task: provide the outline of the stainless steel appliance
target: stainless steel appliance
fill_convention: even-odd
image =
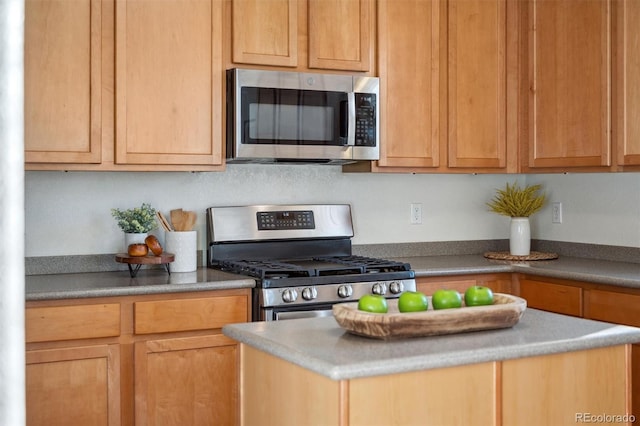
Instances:
[[[336,303],[357,301],[363,294],[381,294],[388,298],[396,298],[404,291],[416,291],[415,276],[408,263],[352,255],[351,244],[353,229],[350,205],[343,204],[333,205],[267,205],[232,207],[212,207],[207,209],[208,263],[210,267],[253,277],[258,281],[253,294],[253,319],[266,321],[306,317],[331,315],[331,306]]]
[[[227,70],[227,147],[226,154],[228,163],[271,163],[275,162],[298,163],[343,164],[361,160],[379,160],[379,79],[375,77],[237,69]]]

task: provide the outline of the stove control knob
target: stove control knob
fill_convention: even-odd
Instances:
[[[392,281],[389,285],[389,289],[392,294],[399,294],[403,292],[404,290],[404,286],[402,282],[396,281]]]
[[[386,283],[382,282],[378,283],[375,283],[372,287],[372,292],[377,295],[385,295],[387,291],[387,288]]]
[[[350,285],[340,285],[338,288],[337,293],[340,298],[347,298],[352,296],[353,292],[352,286]]]
[[[298,294],[296,290],[294,289],[285,289],[282,294],[282,300],[287,303],[290,303],[296,301]]]
[[[307,287],[302,290],[302,298],[305,300],[309,301],[314,299],[318,297],[318,293],[315,287]]]

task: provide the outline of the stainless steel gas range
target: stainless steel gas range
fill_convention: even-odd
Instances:
[[[352,255],[351,239],[354,235],[350,206],[345,204],[325,205],[266,205],[231,207],[212,207],[207,209],[208,266],[214,268],[255,278],[257,283],[253,293],[253,320],[276,320],[331,315],[331,306],[336,303],[357,301],[364,294],[379,294],[389,298],[396,298],[404,291],[416,291],[415,276],[408,263]]]

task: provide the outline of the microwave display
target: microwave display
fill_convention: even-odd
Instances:
[[[345,145],[347,141],[347,127],[339,124],[346,123],[347,115],[347,94],[339,92],[316,91],[247,87],[243,87],[241,93],[241,102],[244,120],[242,124],[243,133],[242,138],[244,144],[262,144],[309,145],[319,144],[324,145]]]

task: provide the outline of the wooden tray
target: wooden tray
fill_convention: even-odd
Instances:
[[[332,307],[334,316],[339,325],[351,333],[358,335],[385,340],[390,339],[417,337],[452,334],[473,331],[506,328],[511,327],[517,323],[526,309],[526,300],[515,296],[499,293],[494,293],[494,305],[459,308],[455,309],[433,310],[431,304],[428,311],[408,313],[399,313],[397,305],[399,300],[393,299],[388,301],[389,312],[385,314],[379,314],[359,311],[356,302],[336,304]]]

